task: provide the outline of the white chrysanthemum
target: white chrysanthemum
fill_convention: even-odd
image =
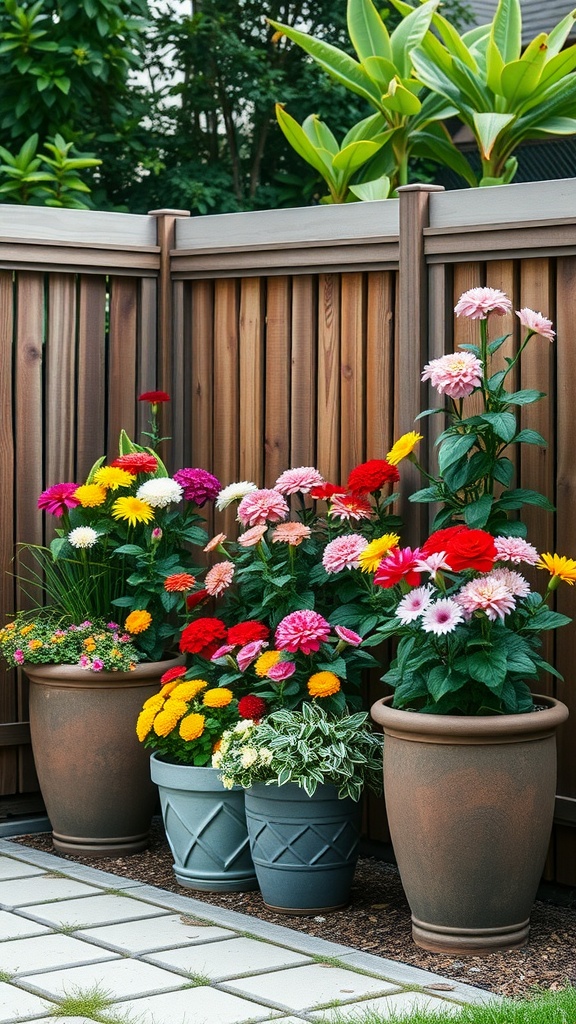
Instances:
[[[151,506],[155,508],[162,508],[172,503],[180,501],[183,495],[183,488],[173,478],[155,478],[145,481],[138,489],[136,496],[141,500],[146,502]]]
[[[95,529],[87,526],[74,528],[68,535],[68,541],[74,548],[92,548],[98,541],[99,535]]]
[[[258,758],[258,750],[253,747],[246,747],[243,751],[241,757],[241,764],[243,768],[249,768],[257,762]]]
[[[259,752],[259,759],[261,764],[268,766],[270,765],[273,759],[273,751],[269,748],[261,748]]]
[[[213,753],[212,758],[212,768],[219,768],[221,764],[222,758],[222,751],[218,750]]]
[[[232,502],[241,500],[246,495],[259,489],[256,484],[248,481],[240,481],[242,482],[233,483],[223,488],[218,494],[215,501],[216,508],[221,511],[228,507]]]
[[[250,719],[245,719],[240,721],[236,724],[231,732],[239,734],[243,734],[249,731],[254,725],[254,721]]]

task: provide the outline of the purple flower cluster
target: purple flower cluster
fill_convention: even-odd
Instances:
[[[199,507],[203,507],[207,501],[214,501],[221,488],[221,484],[215,476],[207,471],[200,468],[184,468],[175,472],[173,478],[184,490],[183,496],[185,500],[193,502]]]

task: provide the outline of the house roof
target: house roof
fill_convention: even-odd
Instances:
[[[546,4],[539,0],[520,0],[522,16],[522,41],[525,46],[541,32],[549,32],[567,15],[575,8],[574,0],[547,0]],[[490,23],[497,8],[497,0],[468,0],[467,6],[472,10],[474,18],[470,27]],[[576,26],[570,33],[570,39],[576,39]]]

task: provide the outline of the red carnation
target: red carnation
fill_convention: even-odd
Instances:
[[[249,643],[260,640],[267,640],[270,634],[270,630],[267,626],[256,620],[248,620],[232,626],[228,629],[227,636],[227,643],[234,646],[244,646]]]
[[[311,498],[318,500],[328,500],[336,494],[344,494],[345,490],[344,488],[331,483],[326,482],[313,488],[309,492]]]
[[[186,626],[181,635],[179,647],[181,652],[186,653],[199,654],[203,657],[209,659],[218,648],[226,636],[226,628],[223,622],[219,619],[211,617],[204,617],[195,620]]]
[[[161,676],[160,681],[161,685],[171,682],[184,676],[187,670],[186,665],[178,665],[180,666],[175,666],[169,669]]]
[[[155,391],[150,391],[142,393],[138,398],[138,401],[145,401],[156,404],[170,401],[170,396],[164,391],[157,390]]]
[[[475,570],[479,572],[490,572],[497,557],[497,551],[493,536],[485,531],[478,529],[465,529],[455,533],[450,540],[446,548],[446,555],[445,559],[450,568],[457,572],[464,570]]]
[[[386,460],[373,459],[359,465],[352,469],[348,478],[347,489],[354,495],[362,495],[378,491],[387,483],[396,483],[400,478],[398,470]]]
[[[262,718],[266,711],[266,702],[258,696],[252,694],[248,694],[240,699],[238,703],[238,712],[241,718],[258,721]]]
[[[206,589],[201,589],[185,597],[188,610],[195,608],[211,597]]]
[[[132,452],[117,457],[110,465],[116,468],[122,468],[135,474],[142,473],[154,473],[158,467],[158,460],[152,455],[145,452]]]
[[[423,545],[421,550],[424,558],[431,554],[436,553],[445,552],[450,541],[458,533],[467,529],[463,524],[458,524],[453,526],[438,530],[431,534]]]

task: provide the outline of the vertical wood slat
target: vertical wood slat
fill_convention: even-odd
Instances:
[[[106,451],[106,412],[105,395],[106,391],[105,370],[106,346],[105,330],[106,314],[106,278],[80,275],[78,304],[79,308],[78,327],[77,455],[76,478],[83,481],[96,461]]]
[[[190,420],[191,440],[191,465],[209,469],[215,465],[213,455],[213,357],[214,335],[213,310],[214,306],[214,284],[210,281],[191,282],[190,331],[185,340],[191,355],[191,416]]]
[[[365,404],[366,426],[366,459],[384,458],[394,442],[393,378],[394,372],[394,325],[395,275],[390,272],[373,272],[367,274],[366,337]]]
[[[172,356],[173,363],[172,381],[169,389],[170,403],[163,403],[159,410],[160,434],[168,439],[160,443],[159,454],[170,470],[174,471],[184,465],[184,453],[185,443],[184,436],[188,398],[184,369],[184,313],[185,291],[184,282],[178,281],[173,283],[172,313],[173,333]]]
[[[149,278],[144,278],[140,283],[140,300],[138,306],[138,314],[137,379],[136,396],[156,388],[158,346],[157,323],[158,309],[156,280]],[[144,446],[149,442],[143,435],[143,431],[148,430],[148,408],[146,403],[138,401],[136,417],[137,441]]]
[[[48,325],[46,347],[46,421],[45,429],[46,449],[46,484],[50,485],[58,482],[75,480],[76,418],[75,380],[76,376],[76,282],[72,274],[51,274],[48,283]]]
[[[137,279],[113,277],[110,281],[110,320],[109,343],[108,394],[108,420],[107,453],[113,459],[118,453],[118,442],[121,429],[125,430],[130,438],[134,440],[136,429],[136,407],[135,394],[136,390],[137,314],[138,283]]]
[[[14,610],[15,594],[14,581],[8,570],[11,566],[14,550],[14,443],[12,427],[13,407],[12,381],[13,359],[13,293],[12,274],[3,270],[0,274],[0,477],[2,484],[0,491],[0,563],[5,570],[0,575],[0,622],[4,623]],[[0,690],[0,723],[16,722],[18,711],[16,672],[12,671],[4,673]],[[13,748],[0,750],[0,794],[12,794],[17,791],[18,775],[18,751]]]
[[[264,368],[264,333],[265,327],[264,282],[257,278],[242,279],[241,285],[239,333],[239,478],[262,485],[264,474],[264,447],[263,440],[265,407]]]
[[[311,275],[299,275],[294,278],[292,285],[292,359],[291,412],[290,416],[291,428],[290,445],[292,466],[316,466],[317,461],[316,440],[316,425],[317,419],[316,398],[317,350],[317,296],[316,279]]]
[[[239,462],[238,412],[239,392],[239,336],[238,329],[239,311],[238,284],[233,278],[216,281],[214,292],[214,407],[218,412],[214,425],[214,472],[224,486],[238,480]],[[231,536],[235,536],[235,507],[231,507],[223,512],[218,529]]]
[[[291,352],[290,340],[291,332],[291,283],[288,277],[278,277],[268,280],[266,306],[266,353],[265,386],[266,403],[264,419],[265,435],[264,487],[272,487],[281,472],[291,464],[289,447],[290,435],[290,390],[291,376],[290,372]]]
[[[317,446],[317,468],[327,481],[340,484],[340,425],[339,414],[340,392],[340,311],[339,276],[332,274],[320,274],[319,279],[318,317]]]
[[[340,454],[340,480],[345,482],[351,469],[365,460],[365,366],[366,332],[365,297],[364,275],[359,273],[341,275],[341,343]]]

